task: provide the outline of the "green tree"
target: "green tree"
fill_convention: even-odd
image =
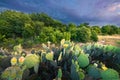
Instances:
[[[56,29],[54,32],[54,33],[56,37],[56,42],[60,42],[64,37],[62,32],[60,30]]]
[[[89,23],[85,22],[86,23],[82,23],[77,27],[85,27],[90,28]]]
[[[26,23],[23,29],[22,36],[25,38],[33,38],[34,36],[34,31],[35,31],[33,26],[30,24]]]
[[[101,30],[100,26],[92,26],[91,29],[95,31],[97,34],[101,34]]]
[[[39,34],[42,30],[44,26],[44,22],[36,21],[33,22],[34,24],[35,33],[34,31],[35,35],[35,36],[39,36]]]
[[[90,29],[85,27],[81,27],[80,29],[79,27],[76,31],[76,35],[78,35],[76,37],[77,41],[82,42],[86,42],[90,41],[91,37],[91,33]]]
[[[63,34],[63,38],[66,40],[70,40],[71,36],[70,32],[64,32]]]
[[[27,23],[31,22],[31,20],[28,14],[25,14],[20,12],[8,10],[7,11],[1,12],[0,17],[0,19],[6,21],[6,23],[9,25],[7,27],[8,31],[6,32],[10,33],[6,36],[9,37],[15,38],[18,37],[22,37],[22,28],[23,28],[25,23]]]
[[[54,32],[54,28],[52,27],[44,27],[40,33],[39,35],[41,39],[41,37],[42,37],[44,41],[45,42],[49,41],[54,42],[56,42],[56,38]],[[41,36],[44,35],[44,38]]]
[[[91,40],[97,42],[98,40],[98,36],[95,30],[91,30]]]
[[[111,25],[106,25],[102,27],[101,30],[104,35],[109,34],[110,34],[111,27],[109,26]]]
[[[74,23],[70,23],[68,26],[67,31],[71,33],[71,39],[72,41],[76,41],[76,30],[77,28],[75,24]]]

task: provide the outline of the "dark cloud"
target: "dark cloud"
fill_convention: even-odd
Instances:
[[[11,9],[19,11],[28,12],[28,13],[35,12],[44,12],[56,19],[61,20],[61,21],[66,23],[73,22],[77,23],[77,24],[85,22],[88,22],[93,25],[97,25],[111,24],[109,23],[113,24],[120,25],[120,5],[120,1],[118,0],[1,0],[0,2],[0,6],[1,10],[4,9]]]

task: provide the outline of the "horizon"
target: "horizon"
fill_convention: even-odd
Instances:
[[[0,11],[7,10],[14,10],[26,13],[39,13],[43,12],[50,16],[51,17],[64,23],[70,23],[72,22],[76,24],[87,23],[89,23],[91,25],[96,25],[100,26],[107,25],[113,25],[120,26],[120,1],[116,0],[105,0],[107,1],[101,0],[70,0],[72,1],[66,0],[60,0],[62,1],[54,0],[49,1],[45,0],[44,1],[40,0],[35,0],[37,1],[31,0],[21,0],[23,1],[16,0],[12,1],[10,0],[1,0],[0,3]]]

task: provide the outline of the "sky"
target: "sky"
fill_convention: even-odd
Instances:
[[[27,13],[39,12],[43,12],[47,14],[55,19],[59,20],[64,23],[68,23],[72,22],[78,24],[84,23],[86,22],[91,24],[89,25],[99,25],[101,26],[109,24],[113,25],[117,25],[120,26],[120,0],[0,0],[0,8],[1,12],[3,10],[10,9]]]

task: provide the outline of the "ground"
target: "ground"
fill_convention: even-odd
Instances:
[[[99,34],[98,39],[99,37],[99,42],[103,44],[104,44],[112,45],[120,47],[120,35],[116,35],[108,36],[110,35],[106,36],[100,36]]]

